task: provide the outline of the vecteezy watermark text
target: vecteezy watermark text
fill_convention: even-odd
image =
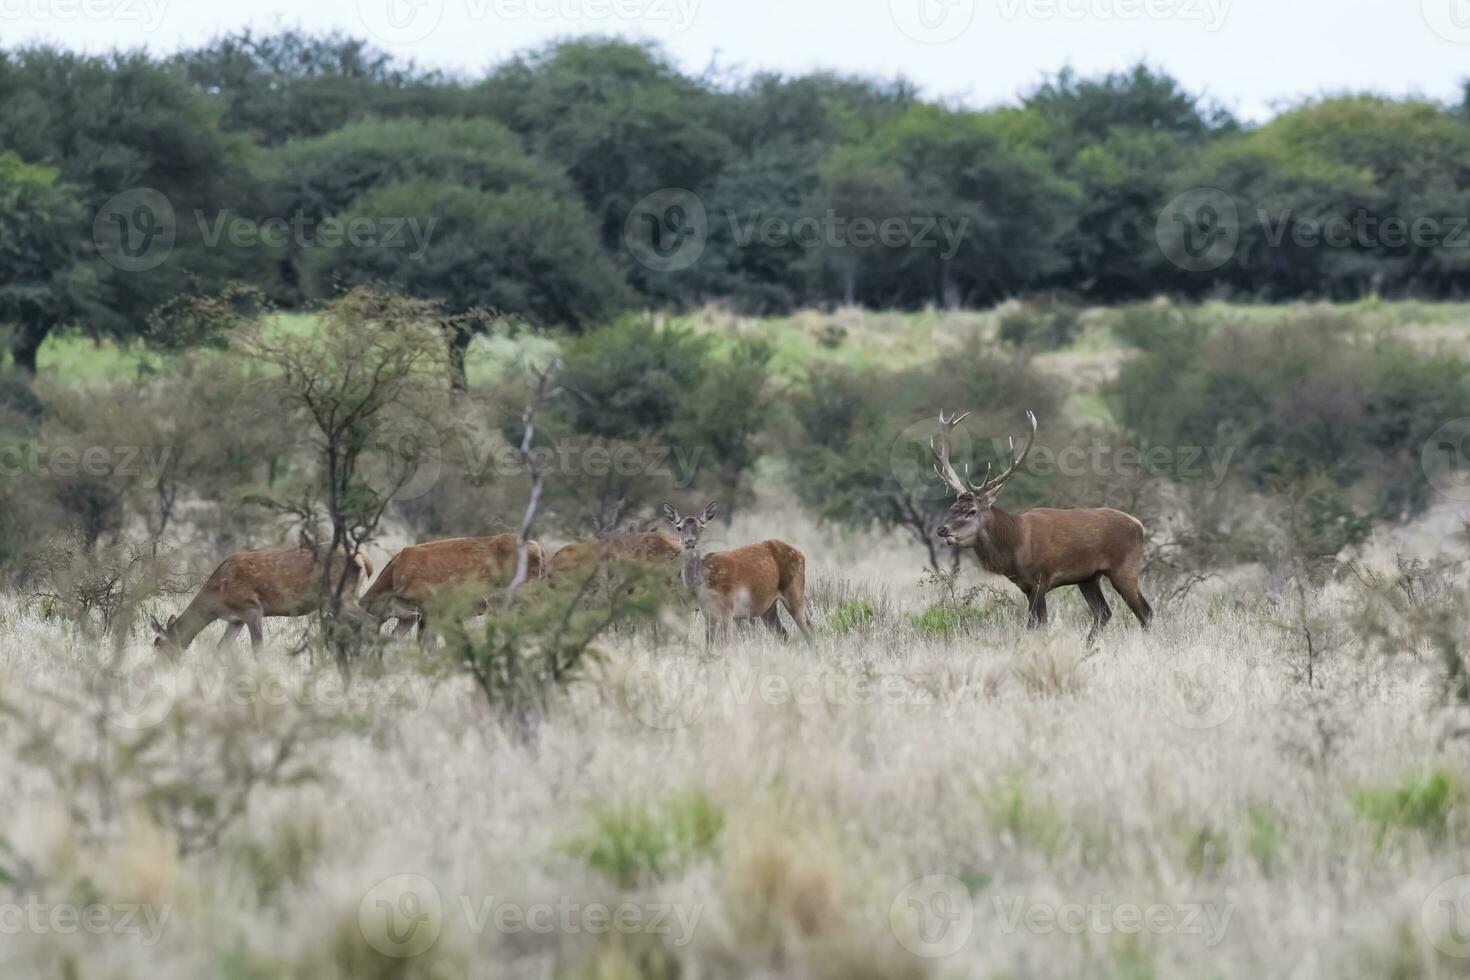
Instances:
[[[36,475],[67,477],[146,477],[151,485],[155,487],[172,460],[173,451],[171,446],[46,446],[34,441],[0,446],[0,476]]]
[[[1037,20],[1094,21],[1134,22],[1144,20],[1192,22],[1202,24],[1206,31],[1213,33],[1223,27],[1231,8],[1231,0],[996,0],[1002,19],[1012,21],[1022,18]]]
[[[13,936],[25,934],[73,934],[104,935],[135,938],[142,946],[151,947],[157,944],[173,912],[173,906],[136,903],[97,903],[82,905],[67,903],[48,903],[30,897],[22,902],[0,902],[0,936]]]
[[[543,901],[513,901],[491,894],[458,894],[447,904],[435,882],[420,874],[401,874],[384,879],[367,891],[359,905],[358,921],[361,934],[372,947],[385,956],[404,959],[422,955],[435,945],[449,916],[459,915],[467,932],[477,936],[492,932],[504,935],[602,935],[611,933],[665,936],[670,945],[681,948],[690,942],[704,910],[703,903],[645,902],[587,902],[566,894]]]
[[[166,13],[169,0],[0,0],[0,22],[49,22],[74,23],[78,21],[115,22],[129,24],[141,24],[144,31],[152,33],[160,26]]]

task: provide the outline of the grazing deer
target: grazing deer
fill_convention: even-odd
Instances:
[[[362,598],[360,606],[380,624],[389,619],[397,619],[396,635],[406,637],[417,623],[421,639],[426,638],[428,622],[427,603],[435,596],[457,591],[473,595],[475,612],[482,612],[489,606],[491,590],[508,586],[516,573],[519,556],[519,537],[512,532],[494,536],[445,539],[406,547],[390,560]],[[541,578],[544,567],[543,551],[537,542],[529,541],[527,579]]]
[[[1094,616],[1087,642],[1091,643],[1112,615],[1100,584],[1105,577],[1146,629],[1153,613],[1140,591],[1138,581],[1143,562],[1144,527],[1136,518],[1111,508],[1065,509],[1036,508],[1013,515],[993,505],[998,495],[1031,450],[1038,426],[1033,412],[1025,412],[1031,429],[1019,454],[1010,439],[1009,466],[992,480],[988,468],[981,482],[973,485],[958,475],[950,461],[950,433],[968,414],[947,418],[940,412],[941,434],[930,444],[936,458],[935,471],[957,496],[937,533],[950,546],[972,547],[985,570],[1006,577],[1028,597],[1028,627],[1047,623],[1046,594],[1053,589],[1076,584]]]
[[[229,624],[218,644],[222,647],[234,640],[242,627],[248,628],[253,650],[259,652],[263,642],[262,620],[266,617],[298,617],[315,613],[321,606],[321,570],[315,550],[303,548],[276,548],[234,553],[219,564],[183,612],[162,623],[155,617],[149,617],[155,632],[155,648],[173,653],[182,652],[202,630],[219,619]],[[372,562],[364,555],[358,554],[343,584],[343,598],[355,601],[361,581],[373,573]],[[343,568],[344,549],[332,569],[333,588]]]
[[[759,618],[777,635],[786,637],[777,606],[779,599],[808,640],[812,637],[805,606],[805,560],[802,552],[776,539],[732,550],[701,556],[698,549],[701,531],[718,514],[718,501],[711,501],[698,517],[682,517],[668,501],[663,504],[664,517],[679,533],[685,561],[682,571],[682,581],[696,599],[706,619],[706,638],[712,643],[717,632],[727,634],[733,621]]]

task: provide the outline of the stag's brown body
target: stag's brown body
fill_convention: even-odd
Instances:
[[[406,547],[391,559],[363,597],[361,607],[380,623],[389,619],[398,619],[398,633],[405,634],[417,623],[422,629],[427,626],[427,603],[454,593],[460,593],[471,601],[478,612],[486,608],[491,590],[508,586],[515,575],[519,558],[519,540],[516,534],[507,533],[496,536],[447,539]],[[541,545],[530,540],[527,550],[527,579],[539,578],[543,572],[544,558]]]
[[[1033,509],[1014,515],[992,506],[989,520],[972,547],[985,570],[1008,578],[1031,599],[1032,620],[1037,623],[1046,623],[1045,593],[1060,587],[1079,586],[1100,629],[1112,616],[1101,591],[1101,580],[1107,579],[1144,626],[1148,624],[1152,612],[1137,586],[1143,564],[1144,526],[1136,519],[1115,509]]]
[[[561,575],[594,564],[606,557],[611,557],[641,561],[671,561],[678,558],[682,552],[678,543],[657,532],[645,532],[570,543],[557,550],[550,560],[549,575]]]
[[[321,606],[321,566],[314,550],[301,548],[272,548],[235,553],[227,558],[214,570],[184,612],[162,625],[155,623],[158,634],[156,646],[183,650],[206,626],[223,619],[228,625],[220,645],[232,641],[242,627],[248,627],[253,645],[258,650],[263,640],[261,620],[266,617],[297,617],[315,613]],[[362,580],[373,573],[372,563],[365,555],[358,555],[341,588],[346,601],[354,602]],[[332,570],[331,587],[335,588],[344,567],[345,552],[340,552]]]
[[[1025,413],[1031,429],[1019,454],[1012,443],[1009,465],[998,477],[973,484],[958,474],[949,460],[950,431],[966,417],[947,418],[940,414],[941,435],[935,443],[936,471],[957,496],[937,534],[950,545],[973,548],[984,569],[1007,578],[1028,597],[1028,626],[1047,623],[1046,594],[1053,589],[1077,585],[1094,616],[1088,640],[1093,640],[1112,616],[1100,584],[1106,578],[1145,628],[1153,614],[1138,585],[1143,566],[1144,527],[1137,519],[1111,508],[1061,509],[1039,508],[1013,515],[993,505],[996,497],[1030,451],[1038,425],[1032,412]]]

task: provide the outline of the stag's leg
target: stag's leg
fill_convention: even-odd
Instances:
[[[223,649],[234,642],[244,625],[243,621],[235,621],[228,623],[217,645],[217,649]]]
[[[259,654],[263,644],[263,612],[258,606],[247,610],[244,614],[244,622],[249,632],[253,654]]]
[[[804,581],[798,581],[791,584],[783,594],[781,600],[785,605],[793,620],[801,631],[805,640],[809,642],[813,640],[813,635],[805,606]]]
[[[397,616],[394,628],[394,637],[397,639],[408,639],[411,635],[415,625],[417,624],[417,617],[413,615]]]
[[[1136,573],[1109,572],[1108,577],[1113,587],[1135,615],[1143,628],[1148,629],[1154,612],[1139,590]]]
[[[1110,620],[1112,614],[1101,588],[1101,575],[1077,585],[1093,614],[1093,622],[1087,638],[1089,644],[1095,642],[1097,636]]]

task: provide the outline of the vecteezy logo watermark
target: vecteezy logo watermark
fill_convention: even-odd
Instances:
[[[959,878],[945,874],[923,876],[912,881],[901,890],[890,905],[889,924],[894,936],[905,949],[917,956],[928,959],[948,957],[959,951],[969,939],[974,925],[975,910],[969,888]]]
[[[1173,654],[1163,665],[1159,675],[1165,688],[1159,700],[1160,707],[1170,721],[1181,728],[1194,731],[1202,731],[1216,728],[1226,723],[1234,713],[1244,694],[1240,680],[1227,671],[1216,654],[1206,648],[1191,645]]]
[[[1421,907],[1420,922],[1426,936],[1435,949],[1447,956],[1462,959],[1470,959],[1470,875],[1459,875],[1442,882],[1429,893]]]
[[[821,215],[807,215],[792,219],[780,216],[768,216],[758,209],[745,217],[734,211],[727,211],[725,215],[734,243],[742,249],[757,245],[769,248],[783,248],[794,246],[805,249],[865,249],[880,246],[888,248],[938,249],[940,260],[952,260],[960,248],[969,225],[969,218],[901,216],[847,218],[830,209]]]
[[[889,0],[890,14],[895,24],[903,34],[920,43],[939,44],[955,40],[966,32],[974,20],[977,6],[976,0]]]
[[[131,944],[146,947],[156,946],[173,912],[173,905],[122,903],[77,905],[68,903],[45,903],[32,898],[25,901],[0,903],[0,935],[45,934],[110,936],[129,937]]]
[[[705,673],[696,661],[685,657],[673,657],[661,660],[655,665],[638,667],[627,671],[621,680],[620,695],[625,707],[633,717],[647,727],[658,730],[672,730],[689,726],[703,713],[709,694]]]
[[[1157,244],[1166,258],[1176,266],[1190,272],[1213,271],[1225,265],[1234,256],[1240,240],[1240,215],[1234,200],[1228,193],[1217,188],[1206,187],[1189,190],[1175,197],[1162,210],[1157,220],[1155,234]]]
[[[399,416],[388,420],[374,430],[359,460],[359,473],[367,485],[381,498],[405,501],[417,499],[433,489],[442,474],[442,457],[441,434],[429,420],[408,416]]]
[[[750,705],[843,708],[930,708],[947,717],[953,714],[958,705],[941,699],[939,692],[959,688],[958,678],[941,675],[854,672],[835,669],[805,671],[792,674],[762,671],[749,665],[727,664],[715,672],[702,670],[696,660],[672,659],[626,672],[623,679],[622,698],[631,715],[653,729],[683,728],[701,716],[711,696],[711,677],[718,677],[725,703],[740,709]]]
[[[415,957],[429,951],[437,941],[443,928],[443,904],[439,891],[431,880],[421,875],[401,874],[380,881],[365,894],[359,905],[358,914],[359,930],[369,945],[383,956],[402,959]]]
[[[1440,494],[1454,501],[1470,501],[1470,418],[1457,418],[1439,427],[1421,447],[1421,467],[1430,483]]]
[[[397,959],[408,959],[430,951],[441,936],[447,915],[459,915],[468,933],[477,937],[491,931],[504,935],[601,935],[610,933],[667,936],[670,945],[681,948],[690,942],[703,912],[703,903],[623,902],[613,905],[601,902],[583,902],[570,895],[560,895],[551,900],[530,902],[510,901],[494,895],[457,895],[447,907],[438,888],[426,876],[402,873],[380,881],[365,894],[358,909],[359,929],[365,940],[382,955]]]
[[[647,268],[659,272],[677,272],[691,267],[703,256],[708,240],[708,216],[702,200],[691,191],[681,188],[666,188],[647,195],[634,204],[625,220],[624,241],[632,257]]]
[[[357,216],[347,220],[330,217],[315,219],[298,209],[289,219],[279,216],[256,220],[228,213],[218,213],[212,216],[197,208],[193,213],[201,241],[206,248],[216,248],[223,241],[238,249],[261,247],[280,249],[293,246],[299,249],[374,248],[407,250],[409,260],[420,261],[427,252],[438,219],[433,217],[422,219],[411,216]]]
[[[1470,0],[1421,0],[1422,13],[1426,22],[1437,36],[1453,43],[1470,44]]]
[[[389,44],[409,45],[422,41],[435,31],[443,17],[445,0],[358,0],[359,15],[365,27],[378,39]]]
[[[845,216],[830,208],[822,214],[791,216],[768,214],[761,208],[747,213],[728,208],[720,216],[720,228],[728,233],[728,239],[736,248],[865,249],[878,248],[937,249],[940,260],[952,260],[961,248],[970,219],[941,216]],[[624,242],[631,256],[643,266],[658,272],[683,271],[699,261],[709,242],[712,219],[701,198],[685,188],[667,188],[646,196],[635,204],[625,220]]]
[[[0,0],[0,21],[41,23],[50,21],[72,23],[83,20],[132,24],[141,24],[144,31],[152,33],[162,24],[169,0]]]
[[[1133,22],[1143,20],[1198,22],[1209,32],[1216,32],[1225,24],[1232,0],[996,0],[1004,20],[1015,20],[1022,17],[1035,20],[1100,21]]]
[[[131,667],[100,671],[93,677],[97,692],[109,705],[107,721],[120,729],[138,731],[152,728],[164,722],[181,698],[216,708],[249,708],[293,706],[324,712],[339,712],[357,717],[381,709],[408,717],[423,716],[432,697],[432,680],[418,674],[391,674],[375,678],[354,678],[347,684],[337,674],[326,674],[297,679],[251,669],[181,674],[174,663],[156,658]]]
[[[1200,903],[1164,903],[1112,902],[1098,895],[1090,896],[1087,901],[1039,902],[1020,896],[994,895],[991,900],[1000,932],[1008,934],[1027,932],[1038,935],[1134,935],[1138,934],[1200,936],[1206,948],[1214,948],[1224,939],[1234,912],[1234,904]]]
[[[177,238],[177,220],[172,204],[164,194],[152,188],[140,187],[124,191],[110,198],[99,210],[94,219],[93,238],[100,256],[109,264],[121,271],[133,273],[151,271],[164,263],[171,254]]]
[[[130,667],[99,671],[94,676],[93,684],[109,705],[107,719],[109,724],[126,731],[143,731],[157,726],[168,717],[179,695],[179,678],[172,665],[165,661],[153,660]]]

